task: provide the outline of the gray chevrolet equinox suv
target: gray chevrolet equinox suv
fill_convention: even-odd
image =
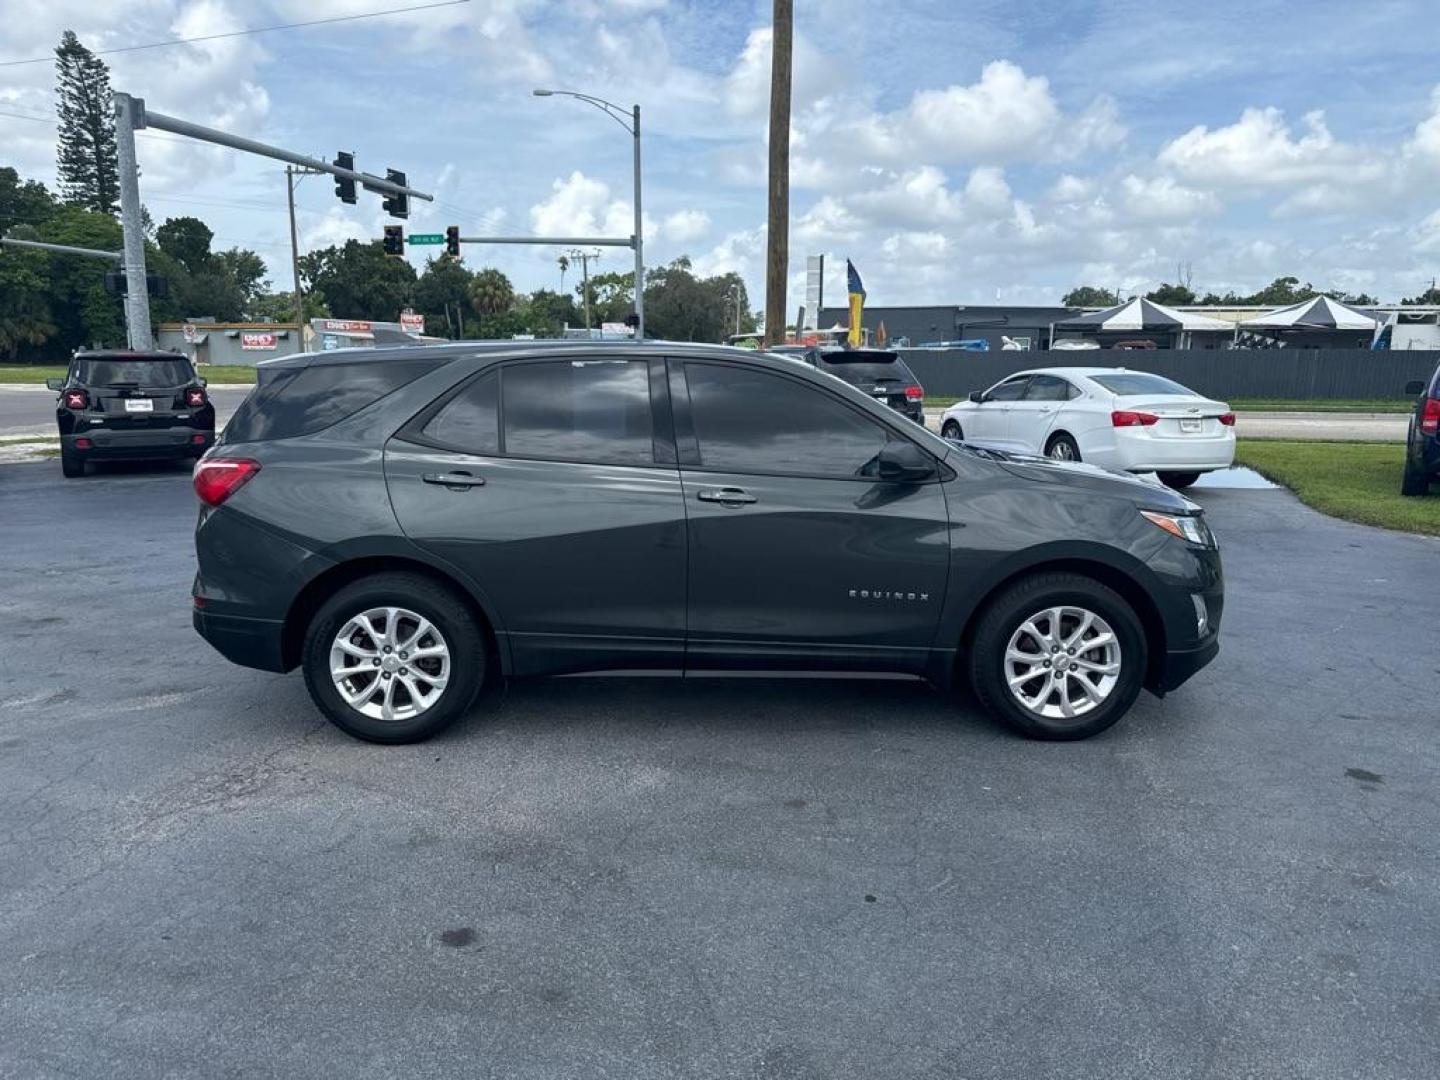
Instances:
[[[316,706],[338,726],[358,738],[391,744],[425,739],[465,714],[491,679],[597,671],[865,671],[917,675],[943,689],[965,681],[994,715],[1028,737],[1075,740],[1109,728],[1146,688],[1160,695],[1182,683],[1215,656],[1222,605],[1221,559],[1199,507],[1160,486],[1081,465],[1001,454],[941,439],[840,380],[790,358],[716,346],[545,341],[378,348],[295,356],[262,364],[257,385],[194,473],[200,502],[193,624],[232,662],[279,673],[300,667]]]

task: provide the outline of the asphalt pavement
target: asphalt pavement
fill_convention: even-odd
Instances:
[[[190,630],[193,496],[181,470],[120,468],[65,483],[50,462],[0,468],[0,1077],[678,1078],[1424,1078],[1440,1058],[1440,753],[1435,735],[1440,542],[1327,520],[1281,491],[1198,490],[1224,549],[1229,582],[1222,651],[1216,663],[1163,702],[1146,695],[1120,726],[1085,744],[1037,744],[1012,737],[965,703],[912,682],[583,678],[518,685],[431,743],[390,749],[353,742],[318,718],[299,679],[231,667]]]

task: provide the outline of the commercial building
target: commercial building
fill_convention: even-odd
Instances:
[[[863,324],[874,334],[883,322],[888,342],[908,341],[909,346],[952,344],[960,341],[985,342],[988,349],[1000,350],[1006,337],[1025,348],[1034,349],[1046,347],[1050,324],[1082,314],[1083,309],[1060,306],[981,305],[938,305],[934,306],[865,307]],[[818,326],[822,329],[849,324],[848,310],[836,307],[821,308]]]

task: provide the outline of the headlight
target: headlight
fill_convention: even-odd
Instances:
[[[1160,528],[1180,539],[1205,547],[1215,547],[1215,542],[1213,535],[1201,516],[1166,514],[1142,509],[1141,515]]]

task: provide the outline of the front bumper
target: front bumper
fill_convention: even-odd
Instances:
[[[61,446],[65,454],[88,460],[132,460],[199,457],[215,444],[214,430],[201,430],[188,426],[130,430],[108,430],[102,427],[90,427],[79,433],[61,434]]]
[[[239,665],[274,672],[285,672],[282,655],[283,621],[269,620],[209,612],[197,607],[193,613],[193,624],[196,631],[225,658]]]
[[[1194,648],[1167,652],[1157,678],[1151,688],[1156,693],[1162,695],[1181,686],[1214,659],[1219,650],[1218,632],[1211,635],[1208,641]]]

